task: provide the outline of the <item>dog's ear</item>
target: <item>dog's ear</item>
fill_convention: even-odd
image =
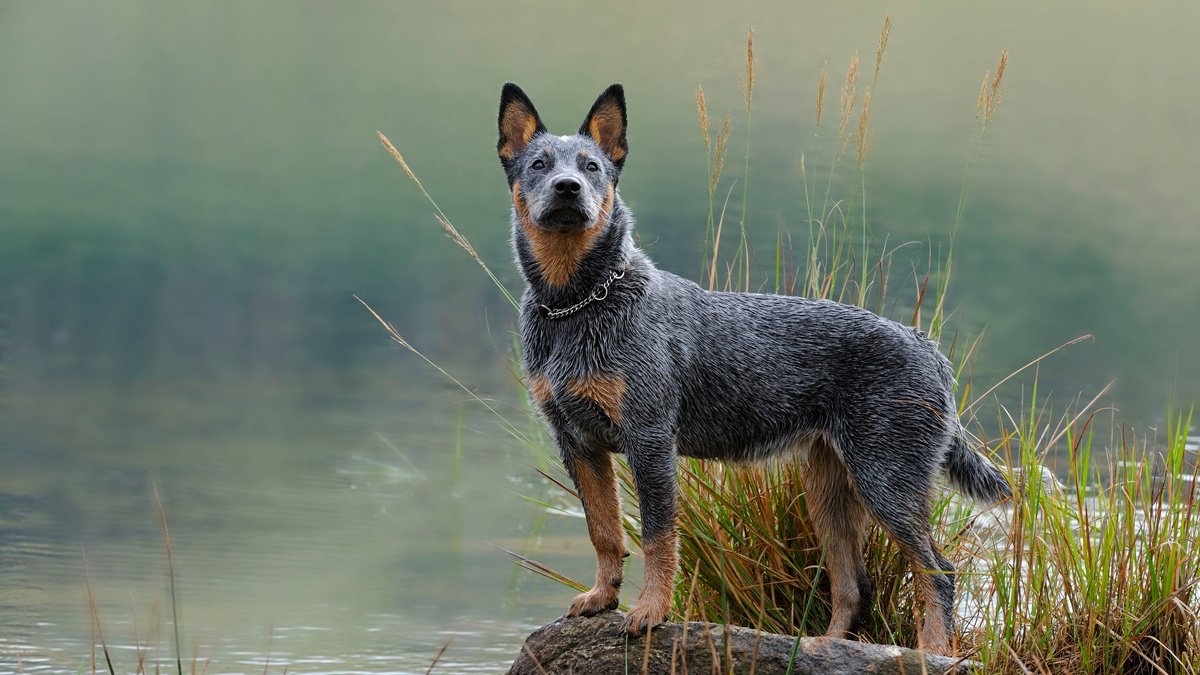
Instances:
[[[523,150],[537,133],[546,131],[531,101],[518,86],[510,82],[505,84],[502,91],[498,119],[499,137],[497,151],[502,163],[506,166],[516,154]]]
[[[612,161],[617,168],[621,169],[628,151],[626,136],[627,116],[623,87],[619,84],[613,84],[598,97],[580,128],[579,133],[588,136],[594,140]]]

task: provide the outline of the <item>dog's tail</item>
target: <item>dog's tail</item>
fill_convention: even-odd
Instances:
[[[951,483],[967,496],[980,502],[993,503],[1012,496],[1012,487],[1001,471],[987,459],[969,447],[960,433],[954,435],[948,456],[945,461],[945,468]]]

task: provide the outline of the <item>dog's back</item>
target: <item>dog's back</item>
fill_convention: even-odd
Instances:
[[[829,301],[763,294],[707,292],[671,274],[655,271],[664,278],[665,298],[647,300],[648,307],[662,306],[668,320],[651,322],[671,329],[644,338],[678,343],[674,351],[682,358],[673,367],[679,392],[678,451],[684,455],[725,460],[752,460],[799,448],[815,436],[826,436],[848,450],[856,437],[904,435],[910,446],[948,448],[948,438],[959,429],[948,387],[952,381],[948,362],[922,334],[861,309]],[[926,452],[920,463],[940,467],[942,456]],[[901,420],[904,429],[876,429],[884,421],[894,426]]]

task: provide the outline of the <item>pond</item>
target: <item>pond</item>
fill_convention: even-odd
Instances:
[[[1117,381],[1106,401],[1138,430],[1153,429],[1170,407],[1195,399],[1199,372],[1200,292],[1199,90],[1194,87],[1192,33],[1200,8],[1183,3],[1015,2],[988,7],[950,3],[731,3],[566,5],[543,3],[84,3],[16,0],[0,10],[0,673],[89,671],[92,624],[88,587],[118,670],[134,670],[140,643],[171,659],[172,607],[156,487],[168,518],[184,664],[213,658],[209,672],[316,672],[425,672],[443,647],[440,672],[495,672],[513,659],[523,635],[561,614],[573,592],[516,568],[506,550],[533,556],[577,578],[589,579],[593,560],[582,519],[537,471],[556,467],[516,379],[512,308],[472,260],[442,234],[429,205],[377,143],[376,129],[395,141],[432,195],[511,291],[521,288],[508,251],[508,197],[495,155],[495,114],[502,82],[521,83],[554,131],[572,132],[603,87],[620,80],[629,99],[631,153],[621,185],[643,245],[661,267],[700,280],[708,209],[705,151],[696,119],[695,90],[701,84],[715,121],[731,111],[733,132],[721,197],[729,190],[733,228],[744,207],[756,288],[771,289],[776,241],[800,252],[808,235],[803,172],[827,169],[838,93],[852,53],[862,56],[860,88],[870,82],[880,25],[888,14],[894,23],[872,102],[865,178],[870,245],[896,249],[883,311],[902,321],[923,271],[954,250],[946,344],[959,349],[983,334],[969,378],[977,393],[1055,346],[1087,333],[1094,337],[1046,360],[1038,369],[1038,396],[1059,411]],[[980,82],[1006,48],[1010,53],[1001,107],[983,135],[974,111]],[[466,392],[390,340],[354,297],[359,296],[466,387]],[[1014,409],[1031,396],[1031,371],[1002,386],[979,408],[982,425],[1000,402]],[[740,81],[751,26],[757,66],[749,147]],[[815,126],[816,82],[827,67],[827,120]],[[831,181],[839,200],[850,194],[848,173]]]

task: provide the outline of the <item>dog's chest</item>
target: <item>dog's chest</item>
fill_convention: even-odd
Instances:
[[[581,322],[539,322],[522,327],[522,346],[530,394],[552,423],[569,422],[590,426],[596,423],[619,425],[622,420],[627,386],[627,375],[620,356],[619,345],[610,331],[595,330]]]

